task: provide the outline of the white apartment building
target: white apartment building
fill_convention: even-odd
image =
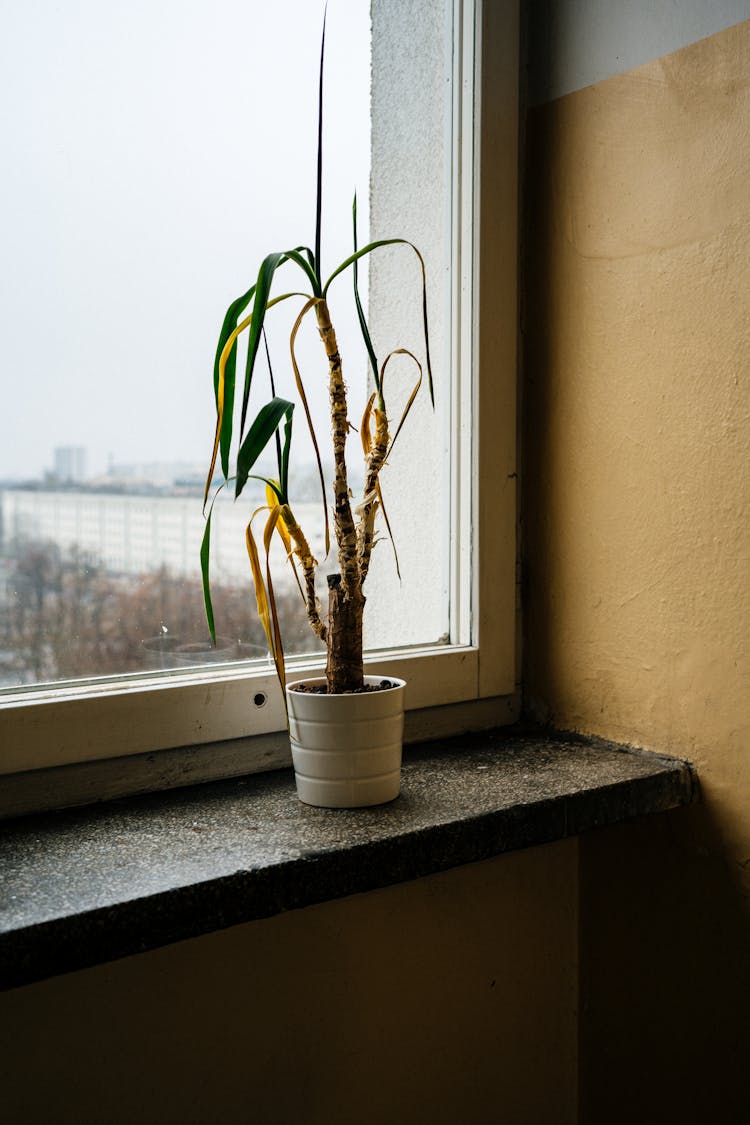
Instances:
[[[54,543],[63,550],[75,547],[92,555],[113,574],[136,575],[166,567],[174,577],[200,579],[200,547],[205,528],[200,498],[66,491],[10,489],[0,492],[0,511],[4,544],[18,538]],[[252,505],[217,502],[212,522],[211,576],[214,581],[246,580],[249,568],[244,531],[248,517],[260,501]],[[295,508],[295,515],[306,531],[313,552],[322,560],[324,549],[324,534],[321,504],[304,503]],[[253,524],[259,546],[262,542],[263,512]]]

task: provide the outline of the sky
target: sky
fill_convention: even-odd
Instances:
[[[212,375],[215,343],[227,305],[254,282],[261,259],[269,252],[314,242],[317,73],[323,0],[137,0],[115,5],[95,0],[4,0],[0,61],[0,132],[4,169],[0,184],[0,364],[6,404],[0,429],[0,479],[35,479],[52,467],[54,447],[74,444],[87,449],[89,473],[103,473],[109,462],[208,461],[214,425]],[[366,235],[369,168],[369,0],[329,0],[325,98],[323,267],[326,274],[351,252],[351,201],[357,189],[361,243]],[[364,405],[366,362],[356,335],[349,274],[331,288],[331,304],[356,415]],[[269,317],[269,336],[280,395],[292,390],[287,337],[302,300],[288,301]],[[300,355],[318,418],[325,419],[325,360],[312,322],[300,332]],[[297,287],[304,277],[287,264],[278,292]],[[309,457],[300,424],[296,424],[297,457]]]

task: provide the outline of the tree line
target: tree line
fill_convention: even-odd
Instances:
[[[247,584],[216,584],[212,593],[219,651],[201,652],[209,647],[200,580],[177,578],[164,566],[139,576],[111,574],[97,557],[77,547],[62,549],[54,543],[17,539],[6,544],[0,564],[0,684],[7,686],[130,673],[161,667],[187,667],[208,659],[237,659],[267,656],[267,648],[249,579]],[[290,653],[311,651],[317,644],[300,609],[300,594],[291,581],[276,591],[286,648]]]

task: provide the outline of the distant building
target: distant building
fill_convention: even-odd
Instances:
[[[177,482],[188,482],[202,486],[205,482],[207,464],[203,462],[173,461],[175,462],[147,462],[123,464],[110,463],[106,476],[112,482],[123,482],[135,486],[147,485],[161,488],[173,486]]]
[[[205,527],[199,497],[139,495],[101,492],[11,488],[0,491],[0,516],[5,548],[15,539],[56,543],[63,550],[76,547],[114,574],[140,575],[166,566],[174,577],[200,579],[199,551]],[[215,580],[229,582],[246,581],[250,572],[244,531],[249,509],[228,503],[218,505],[212,524],[211,573]],[[307,532],[312,550],[322,560],[324,550],[321,505],[303,503],[295,507],[295,514]],[[253,524],[262,551],[263,512]]]
[[[82,483],[87,477],[86,465],[86,451],[84,447],[78,446],[66,446],[54,448],[54,476],[59,483]]]

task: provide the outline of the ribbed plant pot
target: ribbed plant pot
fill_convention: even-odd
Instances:
[[[345,694],[318,694],[295,690],[302,683],[311,686],[325,684],[325,678],[309,678],[289,684],[287,690],[290,737],[298,797],[305,803],[319,807],[350,808],[378,805],[394,800],[399,794],[404,716],[404,681],[394,677],[365,676],[366,684],[379,684],[384,678],[396,686],[372,692]]]

